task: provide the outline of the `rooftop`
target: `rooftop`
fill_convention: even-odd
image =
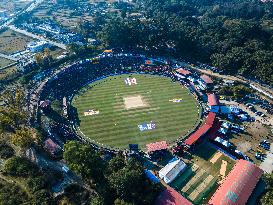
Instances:
[[[162,192],[158,197],[155,202],[154,205],[193,205],[193,204],[180,194],[172,188],[171,187],[167,187],[167,189]]]
[[[191,73],[191,72],[182,68],[180,68],[175,71],[179,73],[179,74],[186,75],[190,75]]]
[[[211,106],[219,106],[220,103],[219,102],[217,95],[213,94],[207,94],[208,98],[208,105]]]
[[[210,77],[206,75],[203,75],[199,77],[204,81],[204,82],[208,84],[212,84],[213,82],[213,81]]]
[[[192,134],[185,140],[185,144],[190,146],[194,144],[204,135],[211,129],[209,128],[212,128],[215,122],[216,116],[216,114],[211,112],[209,113],[204,125],[203,125],[196,131]]]
[[[246,204],[255,187],[263,173],[261,169],[252,163],[245,160],[238,160],[232,170],[225,179],[225,180],[220,186],[217,190],[212,197],[209,202],[210,205],[242,205]]]
[[[148,153],[156,151],[164,150],[168,149],[168,145],[166,141],[160,141],[162,142],[158,142],[147,144],[146,146]]]

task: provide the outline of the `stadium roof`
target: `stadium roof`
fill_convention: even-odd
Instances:
[[[148,153],[156,151],[164,150],[168,149],[168,145],[166,141],[160,141],[162,142],[158,142],[147,144],[146,146]]]
[[[190,136],[188,139],[186,139],[184,143],[189,146],[193,145],[194,144],[204,135],[213,127],[216,117],[216,114],[211,112],[209,113],[204,125],[203,125],[196,131],[192,134]]]
[[[220,103],[219,102],[217,95],[213,94],[207,94],[208,98],[208,105],[211,106],[219,106]]]
[[[220,128],[222,124],[222,122],[221,122],[216,118],[212,127],[207,134],[210,139],[215,139],[218,135],[219,137],[218,131]]]
[[[190,75],[191,73],[191,72],[182,68],[180,68],[175,71],[179,73],[179,74],[186,75]]]
[[[262,175],[263,171],[258,167],[252,163],[245,160],[238,160],[232,170],[228,175],[223,183],[217,190],[209,201],[209,205],[242,205],[246,204],[250,196],[259,180]]]
[[[203,135],[207,133],[210,128],[210,125],[205,124],[202,126],[195,132],[191,135],[190,136],[189,138],[185,140],[185,144],[190,146],[191,145],[195,144]]]
[[[193,204],[180,194],[172,188],[171,187],[167,187],[167,189],[162,192],[161,193],[157,198],[154,204],[155,205],[193,205]]]
[[[210,77],[206,75],[203,75],[199,77],[207,84],[212,84],[213,82],[211,78]]]

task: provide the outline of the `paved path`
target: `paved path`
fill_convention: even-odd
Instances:
[[[260,168],[267,173],[272,173],[273,171],[273,143],[271,143],[270,149],[271,150],[266,152],[267,156],[265,160],[260,164]]]
[[[266,86],[261,85],[257,83],[247,79],[242,78],[244,77],[239,77],[227,75],[223,75],[216,73],[213,72],[209,70],[201,69],[193,67],[190,67],[197,70],[202,73],[219,78],[221,78],[227,80],[237,81],[239,82],[248,84],[252,86],[253,87],[258,88],[258,91],[256,88],[255,90],[264,95],[266,95],[267,99],[270,99],[271,102],[273,100],[272,96],[273,94],[273,90],[270,88]]]
[[[1,53],[0,52],[0,57],[3,58],[14,61],[17,61],[18,59],[19,58],[12,57],[12,56]]]
[[[51,44],[62,49],[66,50],[67,48],[68,47],[64,44],[53,41],[45,38],[45,37],[37,35],[22,29],[16,28],[15,26],[11,25],[8,27],[12,30],[25,35],[35,39],[46,41]]]

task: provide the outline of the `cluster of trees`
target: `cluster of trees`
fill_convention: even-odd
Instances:
[[[28,116],[25,108],[26,104],[25,99],[25,94],[23,90],[19,88],[14,89],[16,90],[7,90],[1,95],[0,100],[5,104],[2,106],[0,106],[0,129],[1,133],[7,132],[11,133],[11,142],[15,145],[20,147],[24,149],[29,147],[35,142],[39,142],[39,135],[37,131],[31,128],[27,124]]]
[[[264,180],[266,184],[265,191],[263,195],[262,195],[260,199],[259,204],[265,205],[269,205],[273,204],[273,174],[265,174],[263,177]]]
[[[27,120],[27,114],[24,108],[25,104],[25,95],[22,89],[17,88],[16,90],[8,90],[4,91],[0,97],[0,101],[4,102],[4,106],[0,106],[0,120],[1,122],[0,127],[0,131],[2,132],[6,130],[7,131],[13,131],[13,132],[18,129],[22,126],[26,124]]]
[[[219,94],[224,95],[229,97],[233,97],[237,99],[240,99],[246,96],[247,95],[252,93],[252,90],[249,88],[243,85],[236,85],[234,86],[225,86],[221,87],[220,91],[219,89]]]
[[[269,84],[273,83],[272,73],[273,67],[273,32],[272,28],[273,6],[272,2],[265,3],[249,0],[245,1],[233,0],[228,2],[217,0],[206,0],[202,1],[192,0],[160,0],[156,1],[152,0],[136,0],[139,10],[144,13],[146,19],[117,18],[113,18],[105,23],[101,30],[98,32],[98,36],[106,47],[140,48],[153,53],[169,54],[186,59],[208,63],[218,67],[228,74],[240,74],[245,76],[259,79]]]
[[[33,163],[27,159],[23,157],[14,156],[5,161],[4,166],[2,171],[4,175],[14,177],[15,183],[11,186],[6,183],[0,184],[0,198],[1,204],[7,205],[22,204],[26,203],[30,204],[49,205],[54,203],[54,201],[49,190],[52,181],[52,177],[50,177],[41,172],[37,165]],[[17,179],[22,179],[20,183],[17,184]],[[23,183],[25,189],[20,189]],[[1,197],[8,196],[5,198]]]
[[[45,48],[43,52],[38,53],[35,55],[35,59],[38,66],[48,68],[46,67],[50,66],[53,61],[53,58],[49,48]]]
[[[84,181],[88,183],[92,187],[94,187],[97,193],[95,197],[91,197],[90,202],[93,205],[107,204],[126,205],[139,205],[152,204],[155,198],[158,194],[161,188],[148,180],[145,174],[142,164],[134,159],[126,160],[121,157],[115,157],[108,161],[104,160],[101,155],[90,146],[81,144],[75,141],[72,141],[65,144],[64,158],[68,164],[70,168],[82,177]]]

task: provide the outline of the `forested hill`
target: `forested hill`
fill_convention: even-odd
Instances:
[[[117,47],[140,48],[161,53],[168,51],[173,55],[187,59],[208,63],[218,67],[228,74],[240,74],[250,78],[255,78],[272,85],[273,83],[273,2],[262,3],[260,0],[174,0],[136,0],[137,9],[133,12],[140,12],[144,13],[144,18],[139,19],[129,18],[125,16],[118,18],[114,18],[107,23],[102,29],[100,33],[101,39],[109,46]],[[128,9],[123,5],[123,11]]]

